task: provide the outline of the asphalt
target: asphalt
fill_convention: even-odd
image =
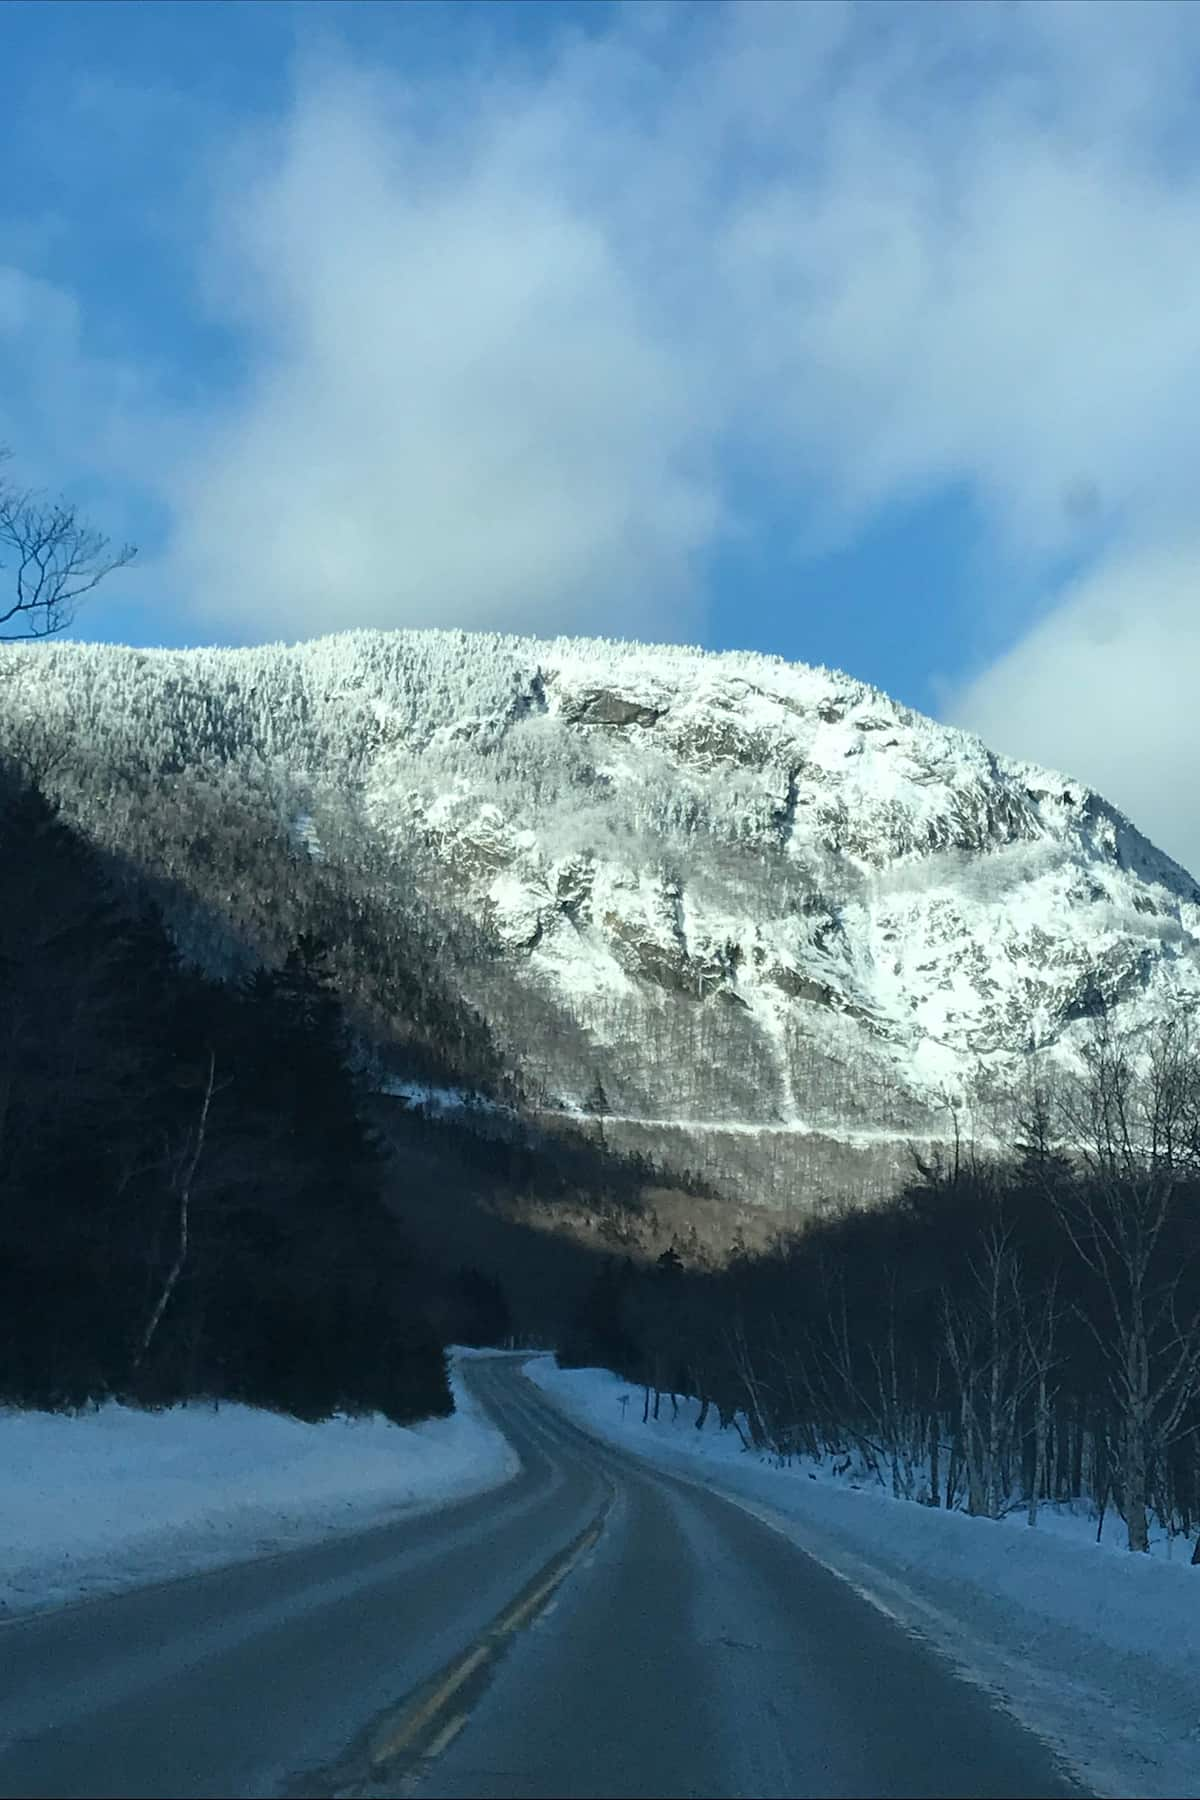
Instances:
[[[788,1541],[725,1499],[599,1444],[562,1417],[510,1361],[468,1363],[464,1375],[519,1452],[523,1468],[506,1486],[467,1502],[327,1543],[0,1626],[0,1795],[643,1796],[1055,1796],[1082,1793],[1046,1747],[940,1657]]]

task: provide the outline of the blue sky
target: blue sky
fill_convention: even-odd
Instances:
[[[630,635],[750,648],[843,667],[1016,753],[1063,766],[1107,792],[1170,851],[1200,863],[1200,810],[1180,772],[1200,749],[1197,440],[1200,411],[1200,9],[1166,4],[700,4],[406,4],[8,2],[0,11],[6,106],[0,121],[0,432],[22,476],[78,496],[99,524],[143,551],[79,616],[76,635],[155,643],[292,639],[358,625],[435,624]]]

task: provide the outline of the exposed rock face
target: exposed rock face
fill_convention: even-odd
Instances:
[[[560,708],[562,717],[570,723],[622,727],[632,725],[653,726],[663,715],[667,708],[645,704],[608,689],[598,688],[579,690],[564,699]]]
[[[1013,1081],[1033,1049],[1068,1060],[1102,1003],[1133,1024],[1147,1023],[1180,994],[1200,998],[1200,891],[1114,808],[1075,781],[991,754],[977,738],[936,724],[843,674],[764,658],[578,640],[549,642],[448,633],[359,633],[289,649],[149,653],[65,643],[15,655],[0,695],[0,727],[36,716],[74,720],[74,763],[99,765],[112,804],[91,808],[97,835],[118,831],[125,768],[160,745],[163,768],[248,766],[303,786],[305,831],[330,864],[353,819],[377,862],[404,868],[433,898],[486,930],[494,954],[458,971],[463,986],[553,1103],[577,1106],[600,1077],[612,1109],[608,1132],[682,1131],[701,1167],[718,1135],[727,1173],[735,1137],[840,1145],[838,1169],[861,1151],[887,1173],[905,1137],[943,1133],[949,1108]],[[736,1175],[743,1193],[788,1193],[783,1152]]]

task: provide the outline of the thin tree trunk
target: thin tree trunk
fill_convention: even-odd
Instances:
[[[1126,1357],[1122,1472],[1124,1511],[1128,1533],[1128,1546],[1131,1552],[1148,1552],[1148,1444],[1149,1379],[1148,1358],[1140,1307],[1136,1302]]]
[[[962,1452],[966,1463],[968,1512],[970,1516],[981,1516],[985,1510],[985,1493],[982,1472],[980,1467],[981,1451],[980,1434],[967,1393],[964,1388],[961,1406]]]
[[[192,1183],[203,1151],[215,1076],[215,1055],[210,1050],[210,1066],[199,1118],[193,1152],[186,1167],[180,1187],[179,1232],[176,1254],[150,1318],[146,1326],[133,1361],[134,1372],[139,1369],[148,1351],[180,1277],[186,1260],[189,1242],[189,1214]]]
[[[998,1325],[993,1313],[993,1350],[989,1389],[988,1439],[985,1490],[985,1505],[988,1518],[999,1519],[1001,1508],[1001,1475],[1000,1460],[1001,1412],[1001,1372],[998,1342]]]
[[[1031,1528],[1036,1527],[1040,1495],[1045,1472],[1048,1425],[1048,1412],[1045,1375],[1044,1370],[1039,1376],[1035,1424],[1035,1454],[1033,1476],[1030,1489],[1028,1523]]]
[[[1147,1464],[1144,1437],[1139,1421],[1129,1420],[1126,1427],[1123,1463],[1123,1506],[1128,1534],[1128,1547],[1131,1552],[1149,1552],[1147,1508],[1148,1499]]]

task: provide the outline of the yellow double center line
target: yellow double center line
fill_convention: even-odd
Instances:
[[[454,1659],[396,1710],[377,1722],[345,1760],[304,1786],[308,1795],[348,1796],[376,1790],[383,1780],[410,1782],[459,1735],[515,1634],[530,1624],[545,1608],[557,1588],[601,1537],[613,1500],[612,1493],[595,1519],[528,1582],[517,1597],[489,1626],[471,1648]]]

